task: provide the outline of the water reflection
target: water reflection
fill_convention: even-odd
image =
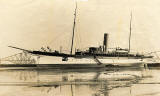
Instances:
[[[58,69],[27,69],[23,70],[19,69],[9,70],[0,70],[0,90],[1,88],[0,96],[10,96],[11,94],[14,96],[36,96],[34,95],[43,96],[118,96],[158,96],[160,95],[160,91],[157,89],[160,87],[159,83],[160,77],[158,73],[160,72],[159,69],[140,69],[124,68],[118,69],[111,68],[107,69],[68,69],[64,70]]]

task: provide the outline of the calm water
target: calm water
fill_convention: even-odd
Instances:
[[[1,68],[0,71],[0,96],[160,96],[160,69],[135,69],[127,68],[117,69],[113,68],[105,69],[42,69],[37,68],[39,69],[31,68],[33,69],[15,68]]]

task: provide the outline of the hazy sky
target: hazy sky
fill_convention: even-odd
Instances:
[[[87,0],[78,1],[78,10],[76,23],[75,44],[76,48],[85,48],[89,46],[98,46],[102,44],[103,38],[103,33],[109,33],[109,47],[119,47],[128,48],[129,23],[131,10],[133,15],[131,49],[139,51],[155,51],[160,50],[160,37],[159,39],[160,33],[160,0]],[[7,56],[21,51],[13,49],[6,47],[9,45],[15,46],[27,49],[39,50],[43,45],[43,47],[50,46],[51,48],[59,50],[59,47],[62,46],[64,50],[69,50],[71,43],[71,38],[73,22],[74,11],[75,5],[74,0],[0,0],[0,49],[1,57]]]

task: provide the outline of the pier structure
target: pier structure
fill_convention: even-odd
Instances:
[[[36,59],[33,55],[26,52],[23,52],[19,53],[9,56],[2,58],[0,58],[0,64],[38,64],[38,60],[36,60]]]

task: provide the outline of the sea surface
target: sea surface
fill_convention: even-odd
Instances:
[[[0,96],[160,96],[160,68],[111,68],[91,69],[66,69],[44,68],[37,68],[31,67],[33,68],[19,67],[3,67],[5,68],[0,68]]]

